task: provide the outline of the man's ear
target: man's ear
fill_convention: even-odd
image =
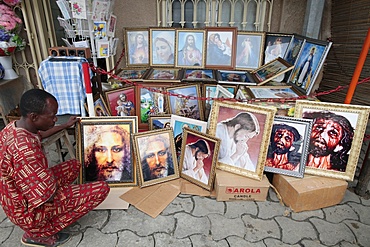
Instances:
[[[36,113],[32,112],[28,114],[28,115],[32,122],[33,120],[33,122],[36,121],[38,119],[38,115]]]
[[[337,145],[335,149],[332,151],[337,152],[338,152],[342,150],[344,148],[340,145]]]
[[[240,129],[241,125],[242,124],[236,124],[234,127],[235,131],[236,130]]]

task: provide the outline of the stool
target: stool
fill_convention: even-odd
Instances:
[[[44,151],[51,145],[55,143],[57,148],[58,157],[61,162],[64,162],[65,155],[62,151],[62,149],[61,144],[62,144],[61,140],[63,140],[66,147],[71,157],[71,158],[75,158],[75,151],[73,146],[70,140],[68,135],[68,131],[65,129],[60,131],[49,137],[42,140],[42,146],[44,150]]]

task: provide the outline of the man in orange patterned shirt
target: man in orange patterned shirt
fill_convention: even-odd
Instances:
[[[42,150],[41,139],[49,136],[63,129],[71,126],[77,121],[76,117],[71,117],[66,124],[55,126],[58,104],[54,96],[41,89],[31,89],[23,94],[20,104],[21,119],[10,123],[0,132],[0,186],[1,204],[5,213],[11,221],[25,231],[21,241],[24,245],[37,246],[57,246],[68,241],[71,236],[67,233],[59,232],[80,218],[101,203],[109,193],[109,186],[102,181],[79,185],[72,184],[78,176],[81,164],[76,160],[71,160],[49,168],[46,157]]]

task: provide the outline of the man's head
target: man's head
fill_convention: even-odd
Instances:
[[[186,36],[186,42],[187,46],[192,47],[196,46],[195,45],[195,40],[194,35],[190,34]]]
[[[274,124],[272,130],[270,140],[270,144],[272,148],[272,152],[278,154],[283,154],[287,153],[292,150],[293,146],[293,143],[299,140],[300,140],[301,136],[297,130],[297,129],[291,126],[284,124]]]
[[[130,163],[130,136],[127,130],[119,125],[94,125],[92,126],[86,126],[85,139],[86,146],[85,153],[85,166],[96,166],[97,180],[110,181],[120,181],[123,170],[130,172],[129,161]]]
[[[330,154],[342,156],[343,155],[347,155],[351,147],[354,133],[354,129],[348,119],[340,115],[330,112],[306,112],[303,114],[303,118],[314,119],[310,140],[309,153],[315,157],[326,156]]]
[[[232,129],[232,135],[235,142],[236,143],[240,141],[248,141],[248,139],[252,138],[259,134],[260,130],[259,125],[257,118],[253,114],[246,112],[240,112],[242,113],[238,113],[235,117],[223,121],[224,124]]]
[[[147,170],[148,174],[146,174],[148,180],[153,179],[165,177],[171,174],[167,174],[169,169],[172,164],[172,156],[169,150],[170,146],[169,145],[169,137],[165,134],[158,135],[151,136],[147,139],[142,139],[141,147],[144,147],[140,151],[141,156],[142,160],[143,170]]]
[[[43,90],[39,89],[32,89],[25,92],[22,96],[20,102],[20,110],[22,118],[27,118],[32,125],[38,130],[46,131],[54,126],[57,119],[56,115],[58,109],[58,105],[57,101],[55,97],[49,93]]]
[[[208,144],[205,140],[201,139],[200,139],[195,142],[187,145],[196,152],[194,152],[194,156],[195,160],[204,160],[204,159],[209,157],[210,155],[210,149]]]

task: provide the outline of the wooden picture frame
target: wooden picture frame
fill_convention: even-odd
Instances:
[[[99,93],[98,95],[94,96],[94,109],[95,115],[96,117],[109,116],[111,115],[109,109],[106,104],[103,98]],[[84,104],[87,112],[89,112],[88,110],[88,106],[86,103]]]
[[[195,119],[202,120],[204,119],[203,108],[202,101],[199,99],[201,95],[200,88],[198,84],[188,84],[190,85],[171,87],[167,87],[166,90],[168,92],[167,96],[168,108],[170,114],[175,114],[177,115]]]
[[[216,82],[216,75],[214,70],[210,69],[185,69],[183,73],[182,81],[187,82]]]
[[[169,113],[168,107],[167,98],[164,94],[166,91],[166,87],[170,86],[170,84],[158,83],[142,83],[136,87],[136,112],[137,112],[139,128],[149,130],[149,117],[152,116],[167,114]]]
[[[185,179],[209,191],[213,190],[213,186],[215,177],[215,172],[217,164],[219,145],[220,147],[221,140],[213,136],[196,131],[188,128],[184,128],[179,168],[180,170],[180,176]],[[197,166],[199,162],[199,168]]]
[[[279,116],[275,116],[271,133],[268,150],[264,171],[296,177],[303,178],[307,159],[310,134],[311,134],[312,120]]]
[[[332,44],[332,42],[328,42],[317,40],[310,39],[306,38],[302,46],[300,54],[299,54],[294,67],[290,74],[288,81],[289,84],[291,84],[301,91],[306,95],[309,95],[312,91],[313,87],[323,65]]]
[[[205,68],[221,69],[219,68],[226,69],[234,69],[235,65],[236,42],[236,38],[237,28],[229,27],[206,27],[207,41],[206,59]]]
[[[124,31],[125,49],[127,54],[126,59],[126,63],[127,67],[139,66],[140,67],[149,66],[149,30],[146,28],[126,28]]]
[[[233,71],[227,70],[217,70],[216,75],[217,73],[218,83],[223,84],[227,84],[246,85],[257,85],[257,83],[249,71],[243,71],[231,70]]]
[[[345,104],[318,102],[314,101],[298,100],[296,103],[294,116],[298,118],[312,119],[313,123],[308,154],[308,158],[305,173],[310,174],[352,181],[354,177],[368,120],[370,109],[368,106],[351,105]]]
[[[149,29],[150,45],[150,57],[149,55],[150,66],[170,67],[174,67],[175,65],[176,54],[174,50],[176,42],[176,28],[153,28],[155,27]]]
[[[217,98],[217,93],[216,95],[217,88],[217,84],[203,84],[203,90],[202,88],[203,97],[205,97],[206,98],[204,102],[204,113],[205,119],[210,119],[207,117],[209,117],[211,110],[211,109],[213,102],[213,98]],[[226,85],[222,85],[222,87],[229,91],[231,94],[235,94],[237,87],[236,85],[228,85],[224,84]]]
[[[111,116],[135,116],[136,114],[136,104],[135,106],[136,98],[136,92],[135,94],[136,87],[134,86],[130,86],[128,87],[124,87],[116,89],[105,91],[105,96]]]
[[[291,40],[292,34],[276,33],[266,33],[265,37],[266,37],[265,41],[264,54],[264,63],[262,64],[266,64],[278,58],[278,57],[283,58],[284,55],[286,51]]]
[[[171,126],[171,115],[169,114],[163,114],[165,115],[151,116],[149,118],[149,130],[153,130],[166,128],[170,128]]]
[[[246,89],[250,97],[256,99],[286,99],[295,100],[302,96],[303,94],[292,86],[247,86]]]
[[[212,107],[210,118],[209,134],[213,135],[222,140],[220,146],[218,163],[217,168],[243,176],[258,180],[262,179],[268,144],[274,117],[276,110],[275,108],[239,103],[224,102],[214,101]],[[233,129],[233,131],[229,131],[228,128]]]
[[[293,36],[292,36],[283,58],[285,60],[290,64],[295,65],[295,63],[301,50],[303,44],[306,38],[303,36],[297,34],[293,34]]]
[[[237,31],[237,40],[236,57],[235,68],[239,70],[255,70],[263,64],[263,52],[265,45],[265,32],[251,32]]]
[[[177,58],[175,62],[175,67],[190,68],[204,68],[205,60],[205,50],[206,46],[205,41],[205,30],[199,29],[176,29],[176,48]]]
[[[170,82],[174,83],[179,82],[182,74],[180,69],[176,68],[160,68],[154,67],[156,68],[150,68],[145,75],[143,79],[144,82],[151,82],[149,81],[158,82]]]
[[[139,185],[141,188],[179,178],[179,174],[178,165],[175,152],[173,134],[170,128],[147,131],[133,134],[134,151],[138,166],[139,181]],[[160,167],[156,164],[156,160],[158,160]]]
[[[294,66],[288,63],[284,60],[279,57],[274,60],[273,60],[257,69],[251,72],[251,74],[255,80],[258,86],[260,86],[283,74],[288,71],[293,69]]]
[[[207,131],[207,122],[186,117],[179,116],[177,115],[171,114],[171,118],[170,125],[173,131],[174,137],[175,147],[177,156],[179,159],[181,152],[182,143],[183,137],[182,139],[183,129],[186,127],[204,133],[208,132]]]
[[[122,68],[117,71],[117,77],[119,77],[119,79],[111,78],[109,80],[113,79],[113,81],[121,82],[124,80],[132,81],[133,82],[138,81],[142,81],[143,77],[147,72],[148,68],[144,67],[137,67],[133,68],[125,67],[127,68]]]
[[[138,131],[136,115],[129,117],[96,117],[81,118],[76,124],[77,156],[81,164],[80,179],[80,183],[84,183],[96,181],[105,181],[111,186],[138,186],[137,175],[137,169],[136,164],[132,155],[132,141],[130,135]],[[115,156],[112,162],[107,163],[106,158],[108,152],[115,152]]]

